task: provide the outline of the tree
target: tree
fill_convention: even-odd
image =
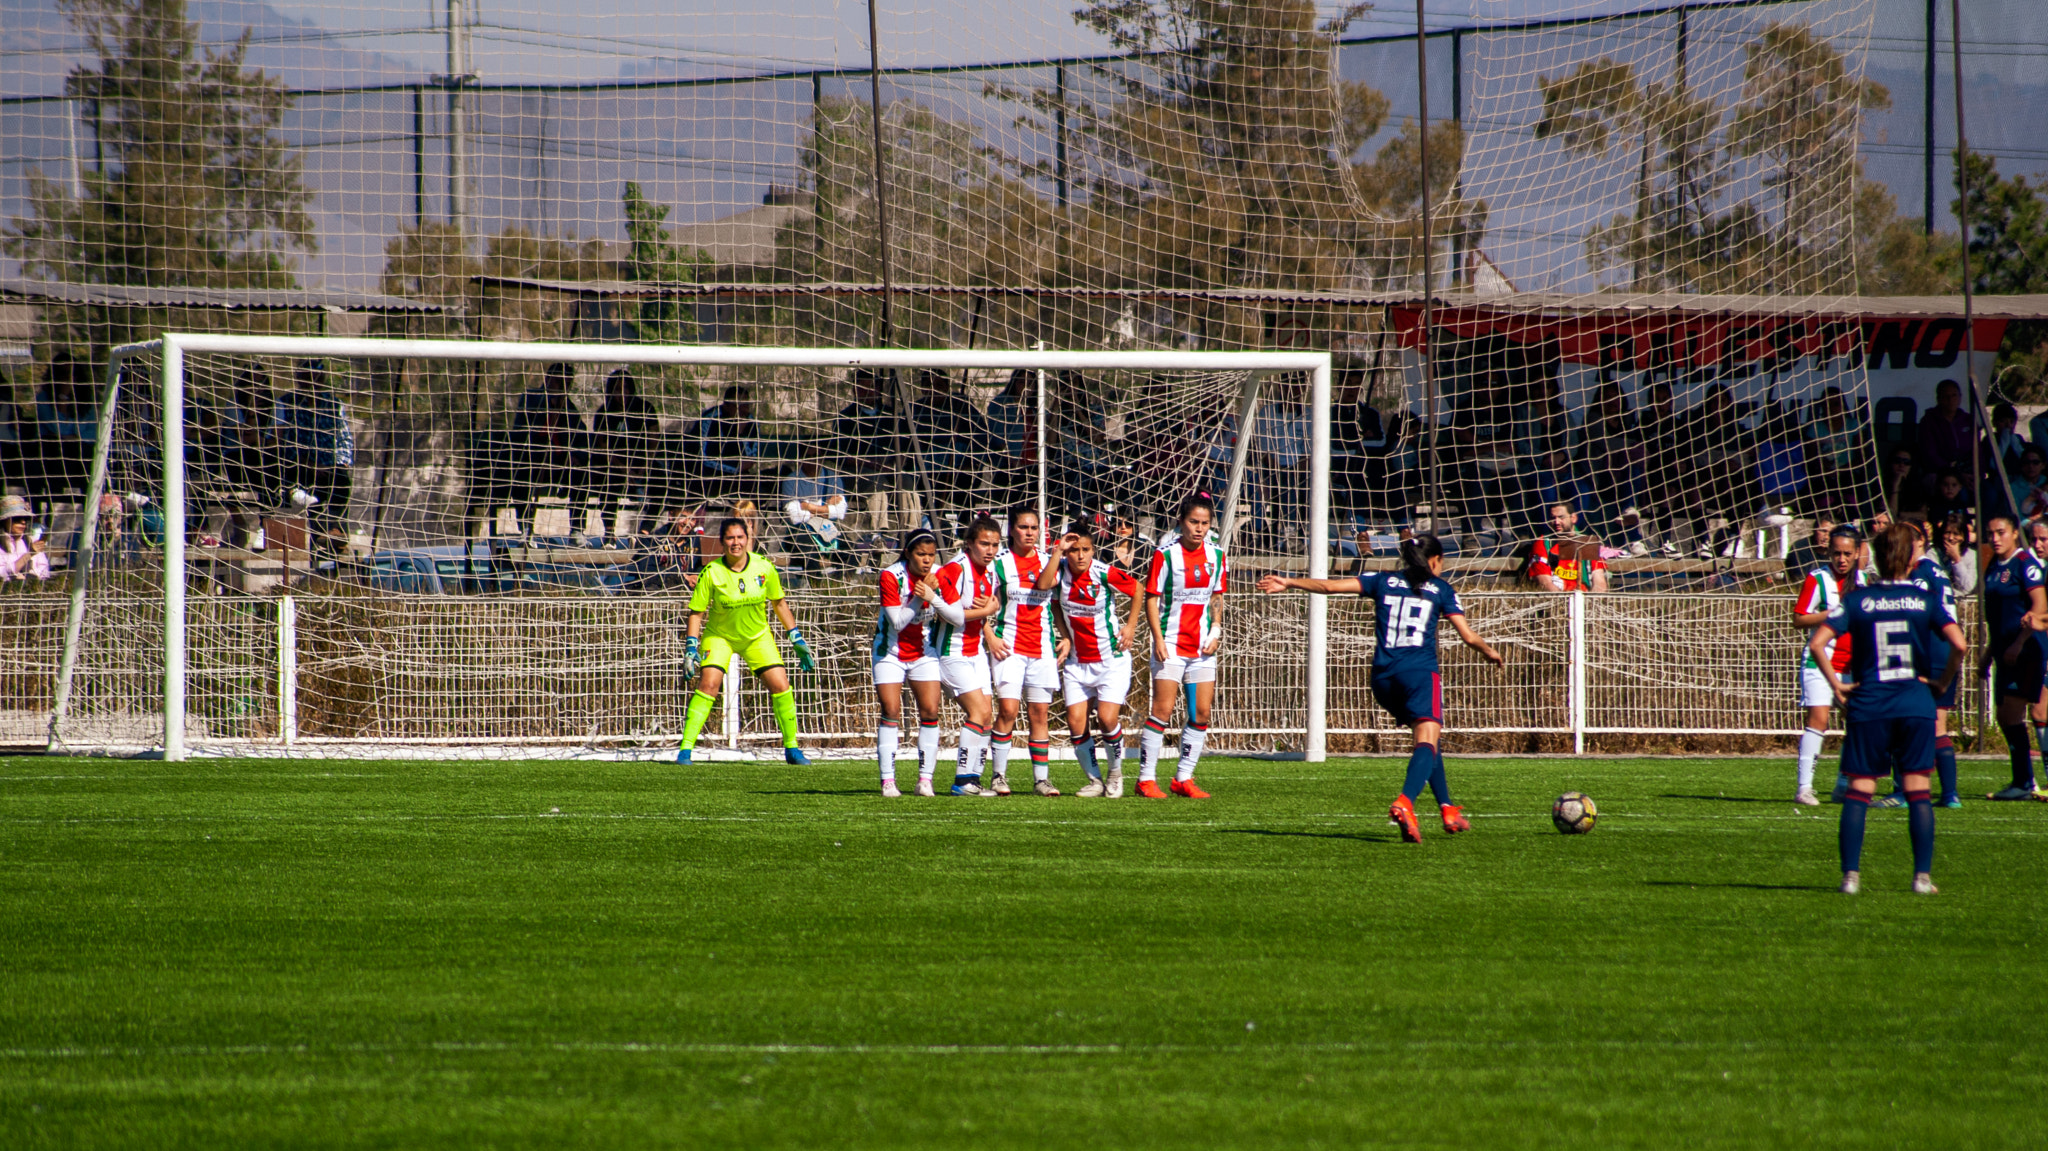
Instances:
[[[1764,158],[1772,167],[1763,184],[1777,193],[1780,209],[1770,231],[1774,250],[1771,291],[1843,292],[1855,283],[1852,205],[1863,169],[1855,156],[1863,111],[1890,109],[1891,95],[1882,84],[1855,76],[1840,51],[1805,25],[1772,22],[1746,49],[1743,97],[1729,122],[1726,148],[1734,156]]]
[[[675,282],[700,280],[712,262],[701,250],[684,251],[662,225],[672,209],[647,199],[637,183],[629,181],[623,185],[622,202],[628,251],[622,264],[622,279],[635,282]],[[631,305],[637,330],[643,341],[660,344],[678,344],[697,336],[691,305],[678,300],[646,299]]]
[[[2048,204],[2040,185],[2030,185],[2025,176],[2000,177],[1994,156],[1956,150],[1959,190],[1966,185],[1971,229],[1968,245],[1972,288],[1980,294],[2024,294],[2048,292]],[[2035,400],[2048,391],[2048,323],[2029,321],[2008,323],[1994,371],[2002,391],[2018,399]],[[1960,219],[1965,201],[1961,194],[1950,206]]]
[[[1867,295],[1931,295],[1959,292],[1958,242],[1952,233],[1928,233],[1921,218],[1899,216],[1895,197],[1884,184],[1865,178],[1860,159],[1855,166],[1853,202],[1856,292]]]
[[[73,27],[83,34],[97,63],[75,67],[64,90],[92,111],[105,169],[83,174],[80,194],[37,173],[30,178],[30,214],[11,221],[3,245],[29,275],[59,280],[150,286],[292,287],[294,253],[316,250],[298,159],[275,132],[292,98],[273,78],[244,67],[250,32],[224,50],[202,52],[183,0],[58,0]]]

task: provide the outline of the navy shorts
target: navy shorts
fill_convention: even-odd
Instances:
[[[1946,691],[1936,694],[1935,705],[1938,709],[1952,710],[1957,706],[1958,694],[1963,680],[1968,673],[1964,670],[1959,670],[1957,675],[1952,679]],[[1945,664],[1934,668],[1929,676],[1930,684],[1938,682],[1945,669]]]
[[[1376,702],[1401,724],[1410,726],[1421,721],[1441,723],[1443,712],[1440,674],[1427,672],[1394,670],[1382,672],[1376,670],[1371,679],[1371,689]]]
[[[1902,773],[1926,773],[1934,770],[1935,726],[1934,719],[1914,717],[1851,721],[1847,724],[1840,764],[1840,773],[1850,776],[1877,778],[1892,775],[1895,767]]]
[[[2013,661],[1998,660],[1995,667],[1995,697],[2018,697],[2030,703],[2040,698],[2044,680],[2044,657],[2041,645],[2030,640],[2021,644],[2019,655]],[[2002,646],[1993,648],[2002,652]]]

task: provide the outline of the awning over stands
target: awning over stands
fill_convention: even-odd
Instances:
[[[442,314],[451,310],[444,306],[396,296],[320,289],[240,289],[180,287],[148,287],[21,280],[0,280],[0,300],[22,303],[116,307],[270,311],[325,311],[394,314]]]

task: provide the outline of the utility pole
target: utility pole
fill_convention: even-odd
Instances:
[[[459,236],[466,236],[468,211],[466,196],[467,158],[466,124],[463,89],[475,83],[476,77],[470,67],[467,29],[472,18],[471,0],[446,0],[447,74],[437,78],[447,93],[449,150],[448,185],[448,218]]]

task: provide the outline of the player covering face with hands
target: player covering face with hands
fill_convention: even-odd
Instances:
[[[988,641],[996,698],[995,726],[992,732],[992,772],[990,790],[997,795],[1010,795],[1006,769],[1020,712],[1028,709],[1028,743],[1036,795],[1059,796],[1049,777],[1050,703],[1060,684],[1059,664],[1066,657],[1066,639],[1056,638],[1053,604],[1060,578],[1060,563],[1041,547],[1041,522],[1036,510],[1022,504],[1009,512],[1009,545],[1000,551],[993,565],[993,585],[1001,609],[990,620]]]
[[[1838,842],[1845,894],[1860,892],[1860,860],[1867,815],[1878,779],[1898,769],[1903,777],[1914,863],[1913,891],[1934,895],[1931,872],[1934,850],[1934,811],[1929,786],[1934,766],[1936,701],[1960,669],[1967,649],[1963,634],[1935,592],[1909,582],[1919,540],[1912,526],[1895,523],[1874,541],[1880,580],[1875,586],[1849,591],[1815,631],[1808,648],[1846,713],[1842,770],[1852,780],[1841,807]],[[1825,654],[1838,635],[1850,637],[1852,683],[1845,683]],[[1944,670],[1930,680],[1937,640],[1945,640],[1952,654]]]
[[[1377,703],[1413,733],[1414,744],[1402,790],[1390,808],[1389,817],[1406,842],[1419,843],[1422,835],[1413,804],[1427,784],[1438,803],[1444,832],[1451,835],[1471,828],[1460,807],[1452,803],[1440,747],[1443,718],[1437,627],[1447,618],[1462,641],[1498,667],[1506,660],[1469,626],[1452,586],[1441,578],[1444,550],[1435,535],[1422,535],[1401,543],[1402,570],[1336,579],[1316,579],[1266,575],[1258,585],[1268,595],[1296,589],[1314,594],[1356,594],[1375,601],[1376,649],[1372,665],[1371,688]]]
[[[916,584],[918,597],[932,606],[937,620],[926,632],[926,653],[938,661],[941,684],[965,712],[952,793],[956,795],[994,794],[981,787],[982,761],[990,746],[993,711],[986,621],[1001,609],[994,588],[992,568],[1001,544],[1001,530],[993,520],[982,516],[968,526],[960,555]],[[921,766],[919,794],[928,794],[925,768]]]
[[[689,618],[684,663],[685,677],[697,679],[676,761],[690,763],[695,744],[719,694],[727,666],[736,653],[770,691],[772,708],[783,739],[786,763],[809,763],[798,742],[796,705],[788,674],[767,617],[770,604],[781,623],[804,671],[815,671],[815,658],[796,625],[775,566],[752,549],[752,536],[744,519],[728,518],[719,527],[724,556],[703,570],[689,602]]]

